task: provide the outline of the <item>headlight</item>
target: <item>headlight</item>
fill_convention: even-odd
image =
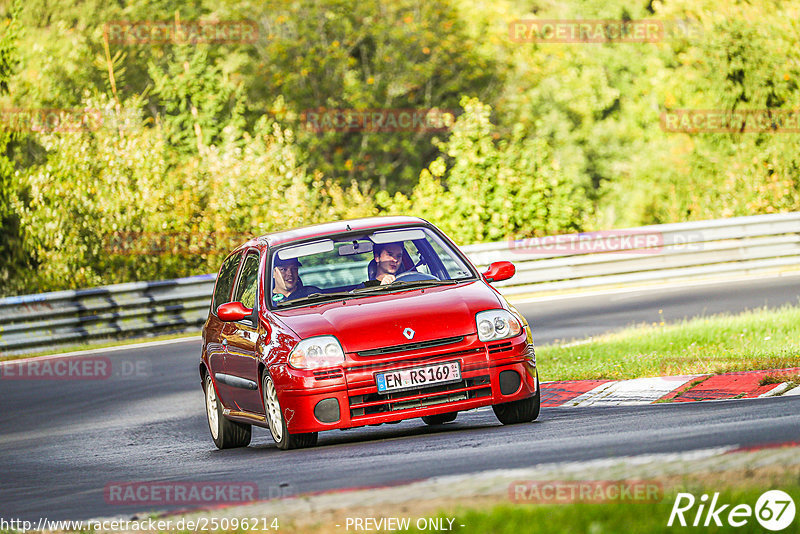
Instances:
[[[519,320],[511,313],[506,310],[499,309],[497,310],[487,310],[476,314],[476,323],[479,339],[482,342],[499,340],[513,337],[521,333],[522,326]]]
[[[520,322],[524,329],[528,325],[527,334],[527,343],[533,346],[534,342],[533,330],[518,310],[512,305],[508,304],[511,312]]]
[[[339,366],[345,361],[344,352],[337,338],[333,336],[319,336],[302,340],[295,347],[290,354],[289,359],[290,366],[299,369],[312,369]]]

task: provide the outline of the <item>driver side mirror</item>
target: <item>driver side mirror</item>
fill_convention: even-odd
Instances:
[[[231,322],[240,321],[251,316],[253,311],[252,309],[244,307],[241,302],[231,302],[220,305],[216,311],[218,316],[222,321]]]
[[[483,274],[484,279],[488,282],[496,282],[509,279],[515,275],[515,267],[512,262],[504,261],[497,261],[490,264],[487,270]]]

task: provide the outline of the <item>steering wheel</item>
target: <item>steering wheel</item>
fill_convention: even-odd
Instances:
[[[411,281],[434,280],[440,280],[439,278],[431,274],[424,273],[415,271],[407,271],[396,276],[394,281]]]

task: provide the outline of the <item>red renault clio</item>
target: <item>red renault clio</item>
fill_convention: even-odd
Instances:
[[[500,260],[481,274],[442,232],[425,220],[409,217],[381,217],[331,223],[270,234],[251,240],[232,252],[220,267],[204,332],[200,371],[206,402],[207,418],[214,443],[220,448],[243,447],[250,443],[252,425],[268,427],[279,449],[315,446],[320,431],[394,422],[419,417],[429,426],[454,421],[458,412],[490,405],[503,425],[533,421],[539,415],[540,397],[532,333],[526,321],[489,283],[513,277],[514,265]]]

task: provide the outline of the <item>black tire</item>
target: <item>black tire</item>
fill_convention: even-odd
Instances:
[[[452,413],[438,414],[430,416],[425,416],[421,419],[428,425],[439,425],[454,421],[456,419],[458,412],[450,412]]]
[[[269,427],[270,432],[278,448],[284,450],[303,448],[316,446],[318,438],[318,433],[289,434],[287,426],[277,396],[276,390],[271,378],[266,371],[262,378],[262,397],[264,405],[266,419]]]
[[[218,449],[245,447],[249,445],[252,435],[252,429],[251,425],[232,421],[226,418],[223,414],[223,408],[217,397],[210,375],[207,374],[204,381],[204,389],[207,418],[211,435],[214,442]]]
[[[492,406],[494,412],[499,421],[505,425],[531,422],[538,418],[540,411],[540,396],[539,391],[532,397],[512,402],[495,405]]]

